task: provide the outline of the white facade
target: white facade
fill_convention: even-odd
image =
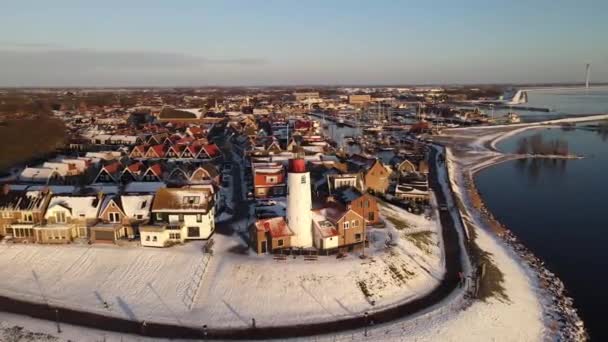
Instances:
[[[214,212],[214,208],[213,208],[206,214],[194,214],[190,213],[186,214],[169,214],[169,220],[170,224],[180,224],[184,233],[184,239],[205,239],[209,238],[215,229]],[[180,221],[180,216],[182,216],[182,221]]]
[[[325,237],[320,233],[318,229],[314,229],[314,237],[315,247],[318,249],[323,250],[334,249],[338,248],[339,237],[337,236],[333,236]]]
[[[168,242],[179,243],[183,243],[185,239],[186,233],[185,227],[181,227],[180,229],[166,229],[163,227],[159,227],[158,229],[154,229],[146,228],[140,230],[140,237],[141,245],[147,247],[166,247]]]
[[[312,217],[311,209],[312,209],[311,193],[310,176],[309,172],[302,172],[298,173],[289,173],[287,181],[288,185],[287,208],[286,214],[288,226],[295,234],[291,239],[291,245],[294,247],[302,247],[307,248],[313,246]]]

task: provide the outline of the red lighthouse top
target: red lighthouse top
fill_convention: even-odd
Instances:
[[[306,164],[304,159],[300,158],[296,158],[294,159],[290,159],[289,162],[288,172],[291,173],[303,173],[307,172],[306,169]]]

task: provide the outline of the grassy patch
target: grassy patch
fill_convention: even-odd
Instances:
[[[394,225],[395,229],[400,230],[402,230],[410,228],[410,226],[408,222],[404,220],[391,215],[386,215],[386,219]]]
[[[373,295],[368,288],[366,283],[364,281],[360,281],[357,283],[360,289],[365,296],[365,297],[369,298]]]
[[[404,283],[413,276],[414,276],[414,273],[408,270],[403,265],[400,270],[398,267],[393,264],[388,264],[388,267],[390,271],[391,275],[392,278],[397,281]]]
[[[414,244],[419,249],[427,254],[431,254],[431,246],[436,246],[432,238],[435,233],[427,231],[422,232],[418,232],[403,236]]]

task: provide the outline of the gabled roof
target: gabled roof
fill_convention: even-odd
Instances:
[[[162,178],[163,173],[164,169],[163,165],[161,163],[157,163],[152,165],[146,170],[145,174],[151,173],[158,177],[158,178]]]
[[[200,145],[188,145],[184,150],[182,153],[182,157],[183,156],[187,153],[188,153],[194,157],[194,158],[198,157],[199,154],[201,150],[202,149]]]
[[[214,158],[220,155],[220,151],[218,147],[214,144],[207,144],[209,145],[204,145],[203,148],[208,156],[211,158]]]
[[[160,145],[155,145],[150,147],[148,150],[148,153],[151,149],[159,158],[163,158],[165,154],[166,149],[165,145],[159,144]]]
[[[96,218],[102,203],[99,196],[80,196],[72,195],[70,196],[53,196],[50,201],[45,218],[50,217],[50,211],[53,207],[60,206],[67,209],[73,217]]]
[[[108,174],[113,175],[117,174],[117,173],[121,172],[122,168],[123,168],[121,163],[119,161],[115,161],[111,163],[103,166],[102,168],[102,172],[104,169]]]
[[[21,191],[10,190],[6,191],[0,192],[0,210],[36,210],[41,209],[48,192],[42,191]]]
[[[126,167],[123,173],[125,172],[129,172],[133,174],[138,174],[142,173],[145,169],[145,165],[140,161],[136,161],[138,162],[133,163]]]

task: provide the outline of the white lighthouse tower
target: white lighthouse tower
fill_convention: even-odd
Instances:
[[[300,247],[307,248],[313,246],[312,223],[312,215],[311,211],[312,207],[311,194],[310,174],[306,169],[305,160],[301,158],[289,159],[288,180],[287,211],[286,211],[288,227],[294,232],[295,236],[292,236],[291,245],[294,247]]]

